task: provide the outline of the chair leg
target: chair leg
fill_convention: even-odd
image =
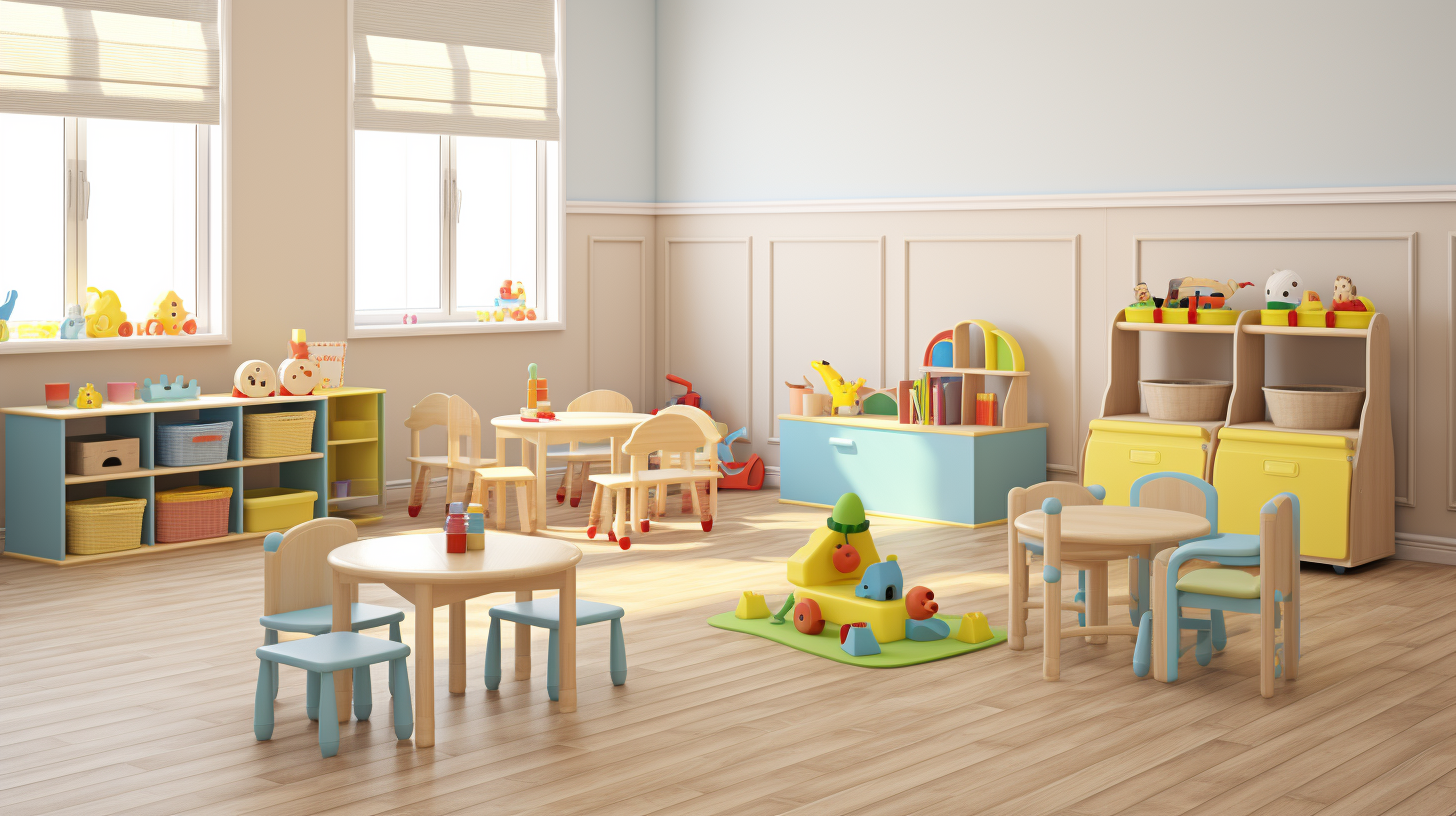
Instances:
[[[1045,680],[1059,680],[1060,668],[1061,612],[1062,589],[1060,580],[1053,583],[1044,581],[1044,594],[1043,605],[1044,621],[1043,644],[1043,676]]]
[[[1074,593],[1073,602],[1083,603],[1083,611],[1078,613],[1078,626],[1083,626],[1087,625],[1086,610],[1087,609],[1086,602],[1087,595],[1086,590],[1086,572],[1078,570],[1078,591]]]
[[[520,529],[523,533],[530,534],[534,531],[532,521],[531,504],[529,494],[534,491],[529,488],[534,487],[525,482],[515,482],[515,488],[517,509]]]
[[[594,538],[601,520],[601,510],[603,501],[603,497],[607,490],[600,485],[594,485],[588,520],[588,525],[587,532],[588,538]]]
[[[408,740],[413,730],[413,716],[410,693],[407,664],[404,658],[397,658],[389,661],[389,671],[393,708],[394,729],[398,740]]]
[[[306,714],[310,720],[319,720],[320,690],[320,675],[316,672],[308,671],[306,685]]]
[[[353,671],[353,705],[355,716],[359,721],[367,721],[372,711],[372,685],[370,665],[355,667]]]
[[[1216,651],[1221,651],[1225,648],[1227,640],[1224,612],[1224,610],[1210,610],[1210,620],[1212,640],[1212,648]]]
[[[556,500],[559,504],[564,502],[572,487],[573,479],[573,472],[575,463],[568,461],[562,476],[556,495]]]
[[[629,534],[633,531],[641,528],[641,523],[644,518],[641,508],[644,498],[643,493],[643,489],[634,489],[630,491],[630,503]]]
[[[1261,603],[1260,616],[1261,644],[1260,669],[1260,695],[1268,699],[1273,696],[1274,667],[1276,640],[1275,601],[1269,597]],[[1267,596],[1273,595],[1266,591]]]
[[[390,623],[389,638],[390,640],[397,643],[402,643],[400,628],[398,622]],[[389,690],[392,695],[396,692],[394,672],[389,672]]]
[[[273,699],[277,699],[279,682],[279,673],[278,664],[272,661],[268,661],[270,668]],[[269,629],[265,631],[265,645],[276,645],[279,641],[279,636],[277,630]]]
[[[611,619],[609,667],[612,685],[619,686],[624,684],[627,676],[627,665],[621,618]]]
[[[547,689],[549,698],[553,701],[559,701],[559,676],[558,629],[554,628],[549,630],[547,678]]]
[[[1196,630],[1195,651],[1195,656],[1197,663],[1201,666],[1207,666],[1211,661],[1213,651],[1211,637],[1209,630],[1203,629]]]
[[[495,498],[496,526],[498,530],[504,530],[506,527],[506,508],[505,510],[506,492],[504,482],[494,482]]]
[[[454,482],[456,469],[447,466],[447,482],[445,490],[445,502],[447,510],[449,505],[454,499]]]
[[[266,741],[271,739],[274,727],[273,701],[275,696],[273,689],[273,669],[277,664],[272,661],[259,659],[259,671],[255,696],[254,726],[255,738],[259,741]]]
[[[580,475],[573,484],[571,495],[571,506],[575,508],[579,506],[583,489],[588,480],[591,469],[591,462],[580,462]]]
[[[1145,612],[1140,620],[1138,632],[1134,648],[1133,667],[1136,677],[1146,677],[1151,667],[1152,659],[1153,631],[1152,612]]]
[[[337,755],[339,744],[339,730],[336,705],[333,672],[324,672],[319,675],[321,679],[321,709],[319,719],[319,744],[322,756],[331,757]]]
[[[423,505],[427,499],[430,476],[430,467],[423,465],[417,465],[412,468],[412,476],[411,497],[407,508],[409,516],[417,517]]]
[[[498,689],[501,681],[501,623],[499,618],[491,617],[486,651],[484,673],[484,683],[487,689],[493,691]]]

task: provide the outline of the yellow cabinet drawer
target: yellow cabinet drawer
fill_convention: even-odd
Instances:
[[[1082,481],[1086,485],[1101,485],[1108,491],[1104,503],[1112,505],[1128,505],[1131,485],[1136,479],[1147,474],[1166,471],[1184,472],[1200,478],[1204,476],[1210,439],[1208,432],[1202,427],[1100,419],[1091,421]]]
[[[1300,498],[1300,543],[1302,555],[1334,559],[1348,558],[1348,525],[1353,442],[1341,436],[1292,433],[1225,428],[1220,431],[1218,453],[1214,463],[1214,485],[1219,494],[1219,532],[1258,534],[1259,510],[1271,497],[1287,491]]]

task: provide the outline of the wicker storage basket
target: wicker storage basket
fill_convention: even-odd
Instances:
[[[1274,425],[1283,428],[1318,430],[1342,430],[1356,427],[1366,390],[1362,387],[1327,385],[1287,385],[1262,388]]]
[[[249,458],[269,458],[307,454],[311,452],[315,411],[245,414],[244,419],[244,455]]]
[[[66,502],[66,550],[68,554],[89,555],[132,549],[140,547],[146,499],[103,496]]]
[[[1232,383],[1228,381],[1189,379],[1173,379],[1169,380],[1140,380],[1150,419],[1173,421],[1212,421],[1225,418]]]
[[[228,536],[232,488],[197,485],[156,492],[156,542],[167,543]]]
[[[219,463],[227,460],[230,437],[233,425],[232,421],[215,422],[189,422],[156,426],[157,445],[156,458],[158,466],[179,467]]]

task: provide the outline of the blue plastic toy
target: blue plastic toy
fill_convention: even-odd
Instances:
[[[903,576],[895,555],[888,555],[886,561],[874,563],[867,567],[859,585],[855,589],[855,596],[882,601],[894,601],[903,599]]]
[[[85,332],[85,322],[80,305],[72,304],[66,307],[66,315],[60,325],[57,336],[61,339],[79,339]]]
[[[0,321],[9,321],[19,295],[17,290],[10,290],[7,295],[4,303],[0,305]]]
[[[944,639],[949,636],[949,626],[946,621],[934,617],[924,620],[906,619],[905,624],[905,634],[907,639],[922,642]]]
[[[166,376],[162,375],[159,382],[154,385],[149,378],[143,380],[142,386],[138,395],[145,403],[196,399],[200,397],[201,389],[195,377],[184,388],[182,375],[177,375],[174,381],[169,384]]]
[[[858,626],[846,625],[841,634],[841,647],[844,651],[853,656],[867,656],[879,654],[881,650],[870,629],[866,625],[862,624]]]

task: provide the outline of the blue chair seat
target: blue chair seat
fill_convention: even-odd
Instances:
[[[406,644],[349,632],[329,632],[309,638],[262,646],[255,651],[260,663],[255,698],[254,726],[256,738],[261,741],[271,740],[274,724],[273,704],[276,693],[276,665],[281,663],[306,670],[309,678],[307,707],[310,718],[319,720],[319,748],[324,757],[334,756],[338,752],[339,732],[333,676],[334,671],[354,670],[354,715],[361,721],[368,720],[372,707],[369,666],[388,661],[391,692],[394,697],[394,723],[397,739],[408,739],[413,729],[407,668],[404,660],[411,652]]]
[[[321,635],[332,631],[332,605],[314,607],[260,617],[259,622],[265,629],[314,635]],[[352,603],[351,608],[351,622],[354,631],[402,622],[405,616],[402,610],[365,603]]]
[[[548,629],[550,633],[548,648],[547,688],[549,698],[554,701],[559,699],[559,677],[558,634],[560,622],[558,596],[500,605],[490,609],[491,624],[488,637],[484,676],[485,684],[489,690],[498,690],[501,678],[501,645],[500,626],[502,620]],[[618,606],[579,599],[576,604],[576,623],[578,627],[605,621],[611,621],[609,671],[613,684],[619,686],[625,683],[627,672],[625,649],[621,621],[625,610]]]

